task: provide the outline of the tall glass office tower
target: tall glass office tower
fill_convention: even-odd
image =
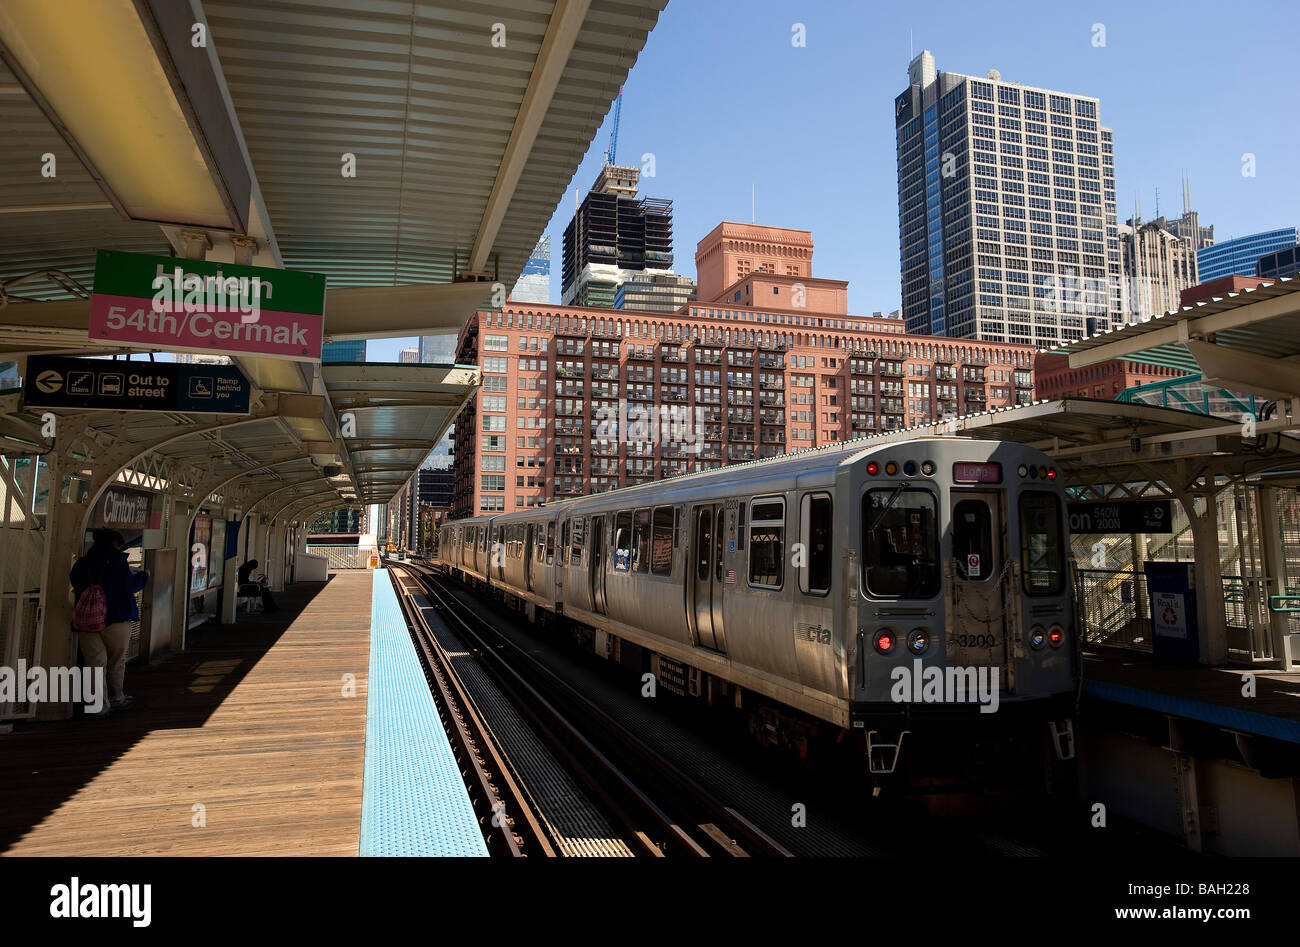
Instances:
[[[1228,275],[1257,276],[1257,265],[1261,256],[1292,247],[1300,243],[1300,231],[1295,227],[1286,227],[1222,241],[1197,250],[1199,280],[1203,283]]]
[[[895,99],[903,315],[910,333],[1045,345],[1072,340],[1123,321],[1121,259],[1116,216],[1112,132],[1099,125],[1099,100],[1004,82],[995,69],[984,79],[936,71],[933,55],[926,50],[909,64],[909,87]]]
[[[321,362],[364,362],[366,358],[366,340],[346,340],[325,343],[322,349]]]
[[[510,294],[511,301],[550,304],[551,269],[551,246],[549,236],[543,235],[523,269]]]

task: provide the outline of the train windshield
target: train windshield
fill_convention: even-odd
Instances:
[[[873,489],[867,493],[862,509],[864,546],[863,575],[866,588],[872,595],[897,598],[933,598],[940,588],[939,538],[937,524],[937,505],[934,496],[927,489]]]
[[[1025,492],[1020,497],[1020,525],[1022,553],[1022,581],[1026,595],[1056,595],[1062,591],[1064,575],[1060,500],[1055,494],[1042,492]]]

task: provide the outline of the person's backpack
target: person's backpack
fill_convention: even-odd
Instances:
[[[73,627],[78,630],[88,632],[101,631],[106,627],[107,605],[107,596],[100,583],[103,571],[101,568],[99,575],[80,594],[75,605],[72,620]]]

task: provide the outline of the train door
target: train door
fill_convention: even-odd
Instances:
[[[948,636],[946,657],[949,663],[970,667],[1006,667],[1007,645],[1007,562],[1005,547],[1006,534],[1002,495],[995,491],[954,491],[952,495],[951,529],[953,553],[951,567],[952,625]]]
[[[496,531],[496,544],[489,559],[489,568],[495,565],[497,578],[504,581],[505,556],[505,545],[506,535],[504,526],[497,526]]]
[[[606,615],[605,568],[605,515],[592,516],[590,523],[590,557],[589,570],[594,612]]]
[[[722,588],[725,576],[725,564],[723,553],[722,505],[695,506],[692,524],[690,598],[687,609],[697,645],[717,651],[725,651],[725,637],[722,618]]]
[[[525,530],[523,563],[524,567],[525,588],[529,591],[533,591],[533,579],[535,570],[534,563],[535,534],[536,530],[534,523],[528,523]]]

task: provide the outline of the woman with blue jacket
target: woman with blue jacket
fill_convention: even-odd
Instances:
[[[140,618],[135,595],[146,586],[149,577],[147,572],[133,572],[129,567],[126,554],[121,551],[124,540],[119,532],[103,528],[94,530],[94,541],[91,549],[75,563],[69,575],[77,600],[91,584],[98,584],[104,591],[106,602],[105,625],[99,630],[76,629],[84,661],[87,667],[104,667],[110,705],[100,713],[107,713],[109,708],[122,709],[130,705],[132,698],[123,692],[127,648],[130,640],[131,624]]]

